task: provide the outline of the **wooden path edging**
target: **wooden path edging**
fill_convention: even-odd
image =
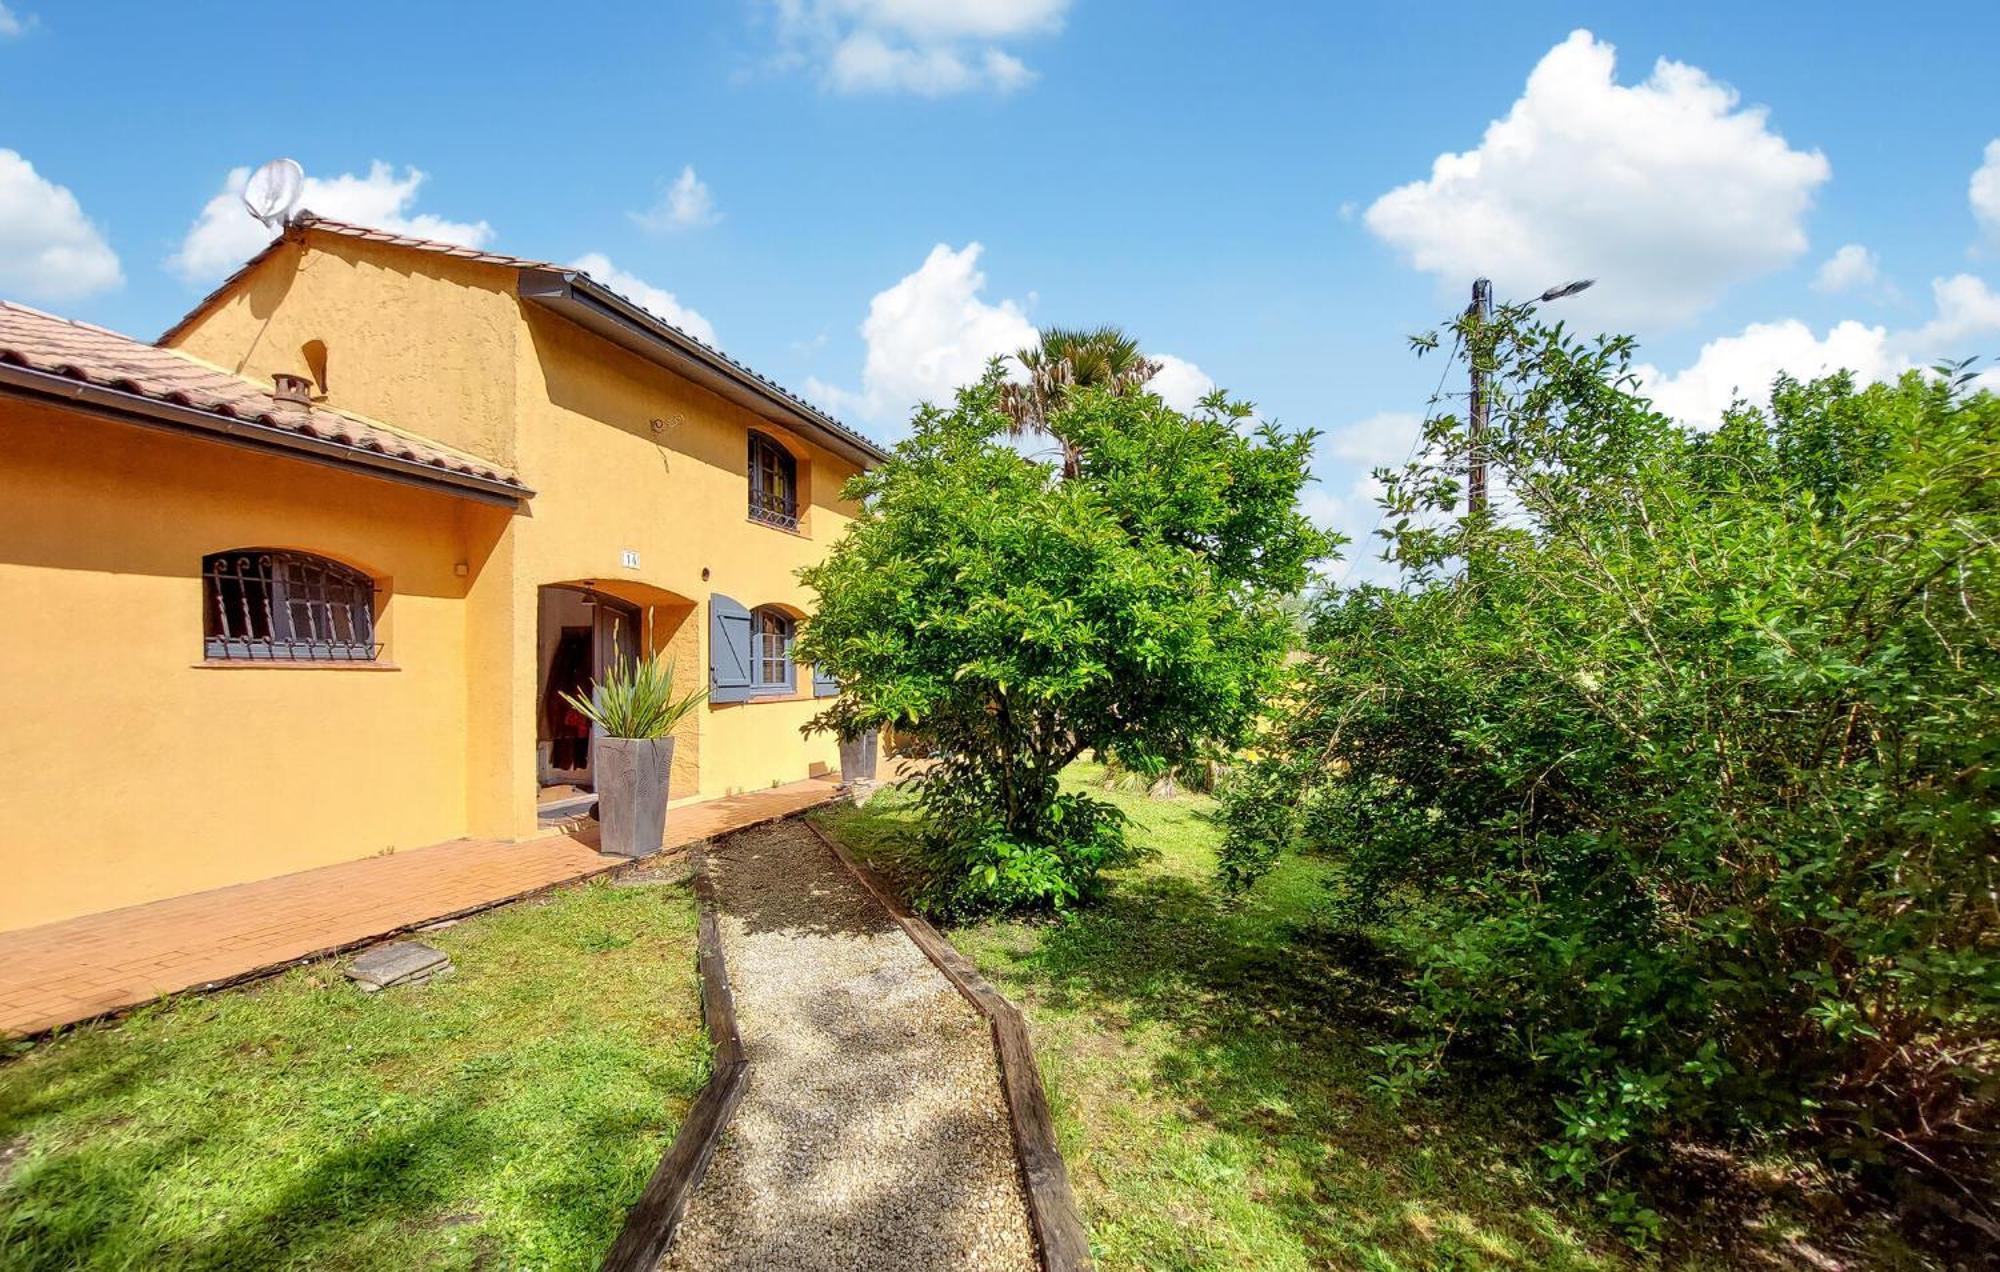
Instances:
[[[651,1272],[670,1244],[692,1192],[712,1158],[745,1087],[749,1068],[741,1040],[720,939],[715,896],[702,845],[691,848],[698,906],[697,959],[705,1024],[714,1049],[712,1076],[695,1099],[677,1135],[627,1216],[623,1229],[601,1265],[603,1272]]]
[[[975,1009],[989,1020],[1013,1130],[1018,1162],[1041,1261],[1048,1272],[1087,1272],[1091,1267],[1087,1235],[1073,1195],[1066,1167],[1055,1141],[1052,1115],[1022,1014],[927,922],[913,913],[839,842],[807,817],[802,822],[844,865],[900,925],[915,944]]]

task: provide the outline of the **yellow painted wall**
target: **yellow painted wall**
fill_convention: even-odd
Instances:
[[[506,512],[289,458],[271,457],[57,410],[0,402],[0,590],[8,620],[0,626],[0,683],[7,685],[7,727],[0,730],[0,926],[3,930],[460,836],[468,823],[467,578],[454,573],[455,562],[480,560],[506,527]],[[388,671],[266,666],[203,667],[202,556],[236,547],[300,547],[348,561],[382,580],[388,589],[379,621]]]
[[[710,594],[723,593],[750,607],[778,603],[803,612],[811,601],[795,572],[818,559],[846,526],[853,511],[838,499],[839,487],[856,468],[659,367],[541,310],[523,314],[520,455],[523,475],[537,490],[533,514],[514,531],[527,576],[545,582],[591,578],[614,592],[624,586],[655,588],[696,603],[690,619],[695,655],[678,661],[691,686],[707,683]],[[809,700],[706,706],[699,713],[699,789],[675,788],[675,798],[741,793],[808,776],[814,765],[837,769],[837,743],[827,736],[803,737],[798,729],[816,710]],[[795,448],[805,482],[801,533],[753,522],[748,515],[748,433],[753,426]],[[639,570],[620,565],[625,548],[639,552]],[[532,696],[532,668],[524,690]]]
[[[542,585],[589,583],[650,609],[653,645],[675,652],[685,684],[707,684],[709,595],[721,592],[748,606],[779,603],[803,611],[810,599],[794,572],[822,555],[852,517],[837,492],[856,467],[666,370],[516,298],[513,269],[316,232],[277,251],[238,289],[195,319],[174,342],[203,358],[261,380],[278,371],[307,373],[303,344],[314,339],[327,345],[327,402],[512,466],[537,495],[478,556],[466,590],[464,834],[511,837],[534,834],[537,592]],[[837,767],[837,745],[830,736],[802,737],[799,728],[817,709],[809,699],[701,708],[680,736],[672,795],[676,802],[760,789]],[[799,534],[750,521],[748,514],[748,432],[754,427],[778,438],[798,455],[807,490]],[[627,549],[639,553],[639,569],[621,565]]]
[[[519,318],[510,269],[318,234],[305,241],[285,239],[251,275],[169,342],[237,374],[268,383],[273,372],[312,375],[304,349],[311,340],[326,345],[326,402],[511,467],[515,462],[514,375]],[[331,244],[345,250],[314,250]]]

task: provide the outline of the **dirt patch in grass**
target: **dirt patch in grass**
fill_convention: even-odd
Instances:
[[[0,1145],[27,1145],[0,1188],[0,1263],[10,1268],[173,1267],[596,1267],[708,1072],[693,963],[694,903],[684,887],[618,888],[599,882],[506,908],[424,935],[456,963],[454,977],[366,996],[340,974],[346,960],[306,966],[243,991],[157,1004],[116,1023],[61,1034],[0,1065]]]

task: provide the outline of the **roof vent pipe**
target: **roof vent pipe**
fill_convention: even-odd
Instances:
[[[283,372],[274,374],[273,379],[274,385],[273,396],[279,401],[304,406],[311,405],[310,392],[313,381],[306,377]]]

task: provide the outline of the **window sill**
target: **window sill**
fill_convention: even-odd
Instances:
[[[755,693],[747,699],[737,702],[716,702],[711,700],[708,704],[711,708],[718,710],[757,704],[811,701],[815,697],[811,694],[792,691],[776,691],[767,693]]]
[[[263,669],[398,672],[403,670],[398,664],[377,660],[245,659],[203,659],[190,664],[196,669],[237,670]]]
[[[801,527],[787,527],[777,523],[759,518],[755,516],[746,515],[746,522],[783,534],[810,541],[811,536]]]

